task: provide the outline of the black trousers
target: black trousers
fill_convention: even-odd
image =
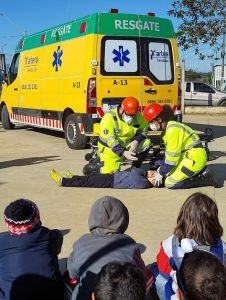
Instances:
[[[63,178],[62,181],[62,186],[69,187],[81,187],[100,188],[113,188],[114,179],[114,175],[112,174],[89,174],[91,175],[80,176],[76,175],[71,178]]]

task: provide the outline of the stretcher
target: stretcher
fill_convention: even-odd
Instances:
[[[146,136],[148,138],[150,138],[151,142],[150,148],[148,152],[149,153],[145,153],[145,158],[142,157],[142,161],[150,163],[150,169],[154,169],[156,167],[152,163],[156,158],[160,159],[164,157],[165,153],[165,147],[164,143],[162,139],[162,131],[147,131]],[[96,132],[91,134],[86,134],[87,137],[89,137],[89,144],[92,152],[85,154],[85,160],[89,162],[84,166],[83,170],[84,176],[89,174],[98,172],[100,167],[100,161],[98,151],[98,140],[99,136]],[[212,128],[208,127],[203,131],[194,130],[198,135],[203,146],[206,150],[208,160],[210,159],[210,155],[209,144],[213,139],[213,132]],[[125,160],[121,165],[130,165],[134,163],[131,161]],[[138,160],[141,158],[138,153]]]

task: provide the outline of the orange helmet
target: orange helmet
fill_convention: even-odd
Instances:
[[[143,115],[147,123],[151,122],[154,119],[162,112],[163,108],[161,105],[157,104],[151,104],[146,107],[145,108],[143,112]]]
[[[121,106],[127,114],[132,115],[136,115],[138,113],[139,109],[139,103],[137,99],[133,97],[126,97],[122,102]]]

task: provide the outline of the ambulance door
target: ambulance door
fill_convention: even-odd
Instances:
[[[177,104],[177,100],[178,86],[175,80],[174,71],[174,67],[172,47],[170,40],[166,39],[158,38],[150,38],[140,37],[141,45],[141,57],[142,79],[143,77],[141,90],[142,96],[142,103],[143,107],[151,103],[157,103],[162,105],[167,104],[173,106]]]
[[[64,49],[62,46],[60,40],[56,43],[43,46],[41,69],[41,83],[40,81],[41,89],[41,108],[43,112],[43,117],[48,119],[53,117],[57,118],[57,113],[59,110],[60,105],[59,104],[60,95],[59,94],[59,79],[61,76],[61,69],[63,65],[63,59],[62,57],[64,53]]]
[[[19,106],[20,106],[20,113],[28,117],[41,117],[40,106],[40,67],[41,55],[42,47],[38,47],[40,48],[24,51],[21,55],[21,79],[20,77],[21,85],[21,94]]]
[[[2,98],[6,103],[9,113],[13,110],[16,114],[18,109],[20,97],[20,72],[19,67],[20,57],[20,53],[16,53],[18,54],[15,54],[12,60],[8,73],[8,87],[3,89]]]
[[[103,36],[101,43],[101,55],[100,75],[97,81],[97,91],[98,105],[100,105],[105,112],[121,103],[125,97],[132,96],[140,100],[141,95],[140,64],[140,50],[139,37],[117,36]]]

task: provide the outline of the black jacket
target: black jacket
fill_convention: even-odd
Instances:
[[[42,226],[37,230],[30,233],[18,236],[9,234],[9,232],[0,234],[0,299],[3,300],[26,300],[63,299],[63,287],[58,265],[58,259],[57,255],[60,253],[63,240],[62,233],[58,230],[50,230]]]

